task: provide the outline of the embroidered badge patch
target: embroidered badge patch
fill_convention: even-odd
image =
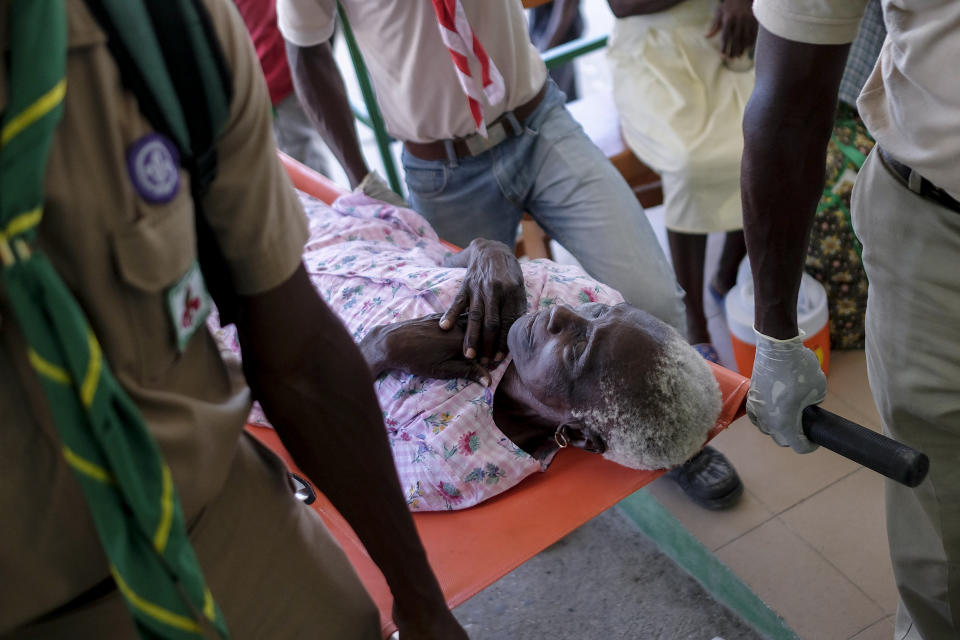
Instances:
[[[178,349],[183,351],[187,343],[195,332],[204,322],[212,307],[210,297],[206,289],[203,277],[198,263],[194,262],[183,277],[168,290],[167,297],[168,312],[172,322],[177,343]]]
[[[142,137],[127,149],[127,167],[131,182],[138,193],[144,200],[157,204],[169,202],[177,193],[180,181],[179,170],[179,154],[170,140],[159,134],[153,133]]]

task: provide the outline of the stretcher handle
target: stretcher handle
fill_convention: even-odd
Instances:
[[[916,487],[923,481],[929,471],[929,458],[923,453],[817,406],[808,406],[802,412],[802,424],[804,433],[809,440],[908,487]]]

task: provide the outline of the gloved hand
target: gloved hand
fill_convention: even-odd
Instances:
[[[399,195],[393,191],[379,174],[375,170],[371,170],[354,190],[354,192],[360,192],[386,203],[397,207],[410,208],[410,205]]]
[[[789,446],[799,453],[808,453],[816,449],[817,445],[808,440],[802,430],[801,415],[804,407],[823,401],[826,395],[826,379],[821,369],[816,355],[802,344],[802,335],[786,340],[778,340],[757,332],[757,345],[750,390],[747,398],[746,411],[751,421],[764,433],[768,434],[781,446]]]

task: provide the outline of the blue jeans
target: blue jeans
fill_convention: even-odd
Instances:
[[[476,237],[498,240],[512,247],[515,241],[517,225],[526,210],[552,239],[556,240],[575,256],[592,277],[620,291],[628,302],[654,315],[685,335],[686,328],[683,292],[643,210],[628,185],[564,107],[564,94],[548,79],[547,92],[535,111],[525,120],[523,134],[507,140],[479,156],[443,161],[423,160],[403,151],[403,162],[410,204],[432,224],[441,238],[464,247]]]

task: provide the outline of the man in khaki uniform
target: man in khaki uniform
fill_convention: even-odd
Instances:
[[[960,57],[960,4],[954,0],[881,0],[887,35],[878,60],[857,101],[858,112],[877,143],[858,175],[852,198],[853,225],[863,245],[863,262],[869,283],[866,319],[866,355],[871,388],[887,435],[925,452],[930,458],[930,474],[920,486],[911,489],[888,480],[886,490],[887,531],[900,600],[895,638],[935,640],[960,638],[960,321],[960,170],[960,86],[955,69]],[[804,406],[824,399],[827,385],[813,353],[803,347],[798,333],[795,304],[811,220],[824,184],[823,160],[835,113],[837,95],[850,42],[854,41],[867,0],[757,0],[753,8],[761,27],[757,45],[755,89],[744,118],[743,200],[745,229],[755,285],[758,346],[747,410],[752,420],[780,444],[804,453],[816,448],[802,433],[799,416]]]
[[[182,314],[183,323],[174,323],[169,309],[204,307],[202,295],[174,287],[198,260],[188,173],[178,165],[175,149],[141,115],[135,97],[122,88],[103,33],[80,0],[67,0],[68,42],[64,115],[56,130],[46,174],[44,213],[37,241],[81,307],[117,380],[140,410],[172,473],[191,539],[209,587],[234,638],[379,638],[379,615],[339,548],[314,513],[293,498],[281,463],[242,432],[252,393],[224,364],[200,314]],[[218,172],[204,204],[240,297],[239,329],[250,382],[292,455],[350,522],[385,575],[396,599],[395,618],[405,638],[465,638],[446,606],[401,496],[367,367],[343,327],[314,292],[299,262],[307,227],[295,195],[273,149],[269,100],[263,78],[242,22],[227,0],[205,0],[232,76],[234,99],[218,146]],[[74,473],[67,464],[5,291],[0,286],[0,508],[0,637],[130,638],[135,633],[113,579]],[[0,0],[0,52],[10,47],[8,13],[14,0]],[[0,61],[0,114],[10,98],[6,65]]]

